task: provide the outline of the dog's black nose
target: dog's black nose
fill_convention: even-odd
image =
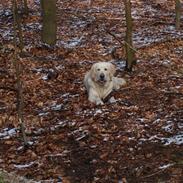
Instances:
[[[105,76],[102,72],[100,75],[100,79],[102,79],[102,81],[105,77]]]

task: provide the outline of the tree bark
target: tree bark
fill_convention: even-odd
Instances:
[[[181,11],[181,4],[180,0],[175,0],[175,5],[176,19],[176,28],[177,30],[180,29],[180,25]]]
[[[13,10],[14,28],[14,45],[15,51],[14,53],[13,64],[15,68],[16,78],[17,96],[17,110],[19,123],[23,139],[24,145],[27,146],[28,144],[27,138],[26,136],[24,123],[23,112],[24,105],[23,104],[23,91],[21,77],[21,71],[20,64],[18,58],[18,48],[16,39],[17,33],[16,29],[17,19],[17,4],[16,0],[13,0]]]
[[[130,0],[124,0],[125,8],[126,25],[126,35],[125,40],[126,56],[126,70],[131,71],[132,71],[133,64],[135,63],[135,58],[134,60],[135,53],[133,48],[132,33],[132,23],[131,8],[131,4]]]
[[[27,0],[22,1],[24,2],[24,12],[27,16],[29,12],[27,1]]]
[[[22,33],[21,22],[20,17],[18,13],[17,1],[15,0],[13,0],[13,12],[14,24],[15,32],[17,29],[18,33],[19,45],[20,50],[22,51],[23,49],[23,37]]]
[[[42,37],[42,41],[50,45],[54,45],[56,42],[56,31],[57,27],[56,20],[56,0],[41,0],[42,12],[43,20]]]

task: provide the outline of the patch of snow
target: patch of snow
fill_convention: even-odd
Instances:
[[[39,111],[38,112],[38,116],[39,116],[43,117],[48,115],[49,113],[50,115],[50,111],[60,111],[61,109],[65,109],[64,106],[64,104],[60,103],[62,104],[57,104],[55,100],[54,103],[53,101],[50,105],[49,103],[48,106],[44,107]],[[66,100],[68,100],[67,97]],[[73,96],[75,97],[74,94]]]
[[[11,137],[15,136],[17,132],[17,129],[15,128],[10,129],[6,128],[2,130],[4,131],[0,133],[0,139],[9,139]]]
[[[79,97],[79,94],[74,94],[69,96],[73,97],[71,98]]]
[[[48,80],[48,76],[46,75],[45,74],[42,78],[44,81]]]
[[[14,136],[16,133],[16,129],[14,128],[9,130],[8,131],[8,135],[10,136]]]
[[[93,20],[78,20],[78,19],[70,23],[74,25],[70,26],[73,28],[79,29],[77,28],[83,28],[90,24],[92,21]]]
[[[88,130],[85,130],[81,127],[77,128],[79,129],[73,131],[70,133],[69,134],[69,135],[73,135],[76,139],[76,141],[79,141],[88,136],[89,132]]]
[[[60,121],[58,124],[63,127],[67,125],[68,121],[66,120],[64,121]]]
[[[32,141],[28,141],[28,145],[30,145],[30,146],[34,144],[34,142]]]
[[[0,134],[0,138],[1,138],[5,136],[7,136],[7,132],[6,131],[1,133]]]
[[[41,112],[37,115],[41,117],[46,116],[50,113],[48,112]]]
[[[178,145],[182,145],[183,143],[183,134],[179,134],[175,135],[171,137],[165,138],[167,137],[159,137],[156,135],[152,136],[148,138],[140,138],[139,140],[139,144],[141,144],[146,141],[156,142],[160,142],[164,144],[166,146],[172,144],[172,143]]]
[[[58,105],[51,106],[51,110],[58,111],[62,109],[63,108],[63,104],[56,104]]]
[[[76,122],[74,121],[63,120],[65,121],[60,121],[53,127],[51,127],[52,132],[53,131],[61,127],[64,127],[68,125],[70,127],[77,125],[76,124]]]
[[[17,148],[17,151],[20,151],[24,149],[24,146],[21,146]]]
[[[104,137],[103,141],[105,141],[105,142],[109,141],[109,136],[105,136],[107,137]]]
[[[24,149],[25,147],[26,146],[21,146],[17,148],[17,151],[20,151]],[[36,143],[32,141],[28,141],[28,145],[31,146]]]
[[[3,10],[5,9],[1,10],[0,11],[0,15],[1,17],[12,16],[12,11],[9,9]]]
[[[169,124],[167,125],[162,127],[162,129],[163,129],[167,132],[172,132],[173,128],[173,124]]]
[[[45,155],[48,157],[56,157],[65,156],[66,154],[70,152],[70,151],[65,150],[61,153],[53,154]]]
[[[54,67],[58,70],[61,70],[65,69],[65,66],[61,65]]]
[[[94,113],[94,117],[95,116],[102,113],[103,111],[101,109],[97,109]]]
[[[0,107],[0,110],[4,110],[8,107]]]
[[[33,68],[32,71],[38,73],[40,73],[44,71],[44,69],[42,68]]]
[[[144,118],[138,118],[137,121],[141,122],[139,123],[143,123],[147,120]]]
[[[8,37],[6,36],[10,37],[8,36],[13,36],[12,32],[10,31],[12,30],[8,30],[4,31],[5,32],[1,35],[4,37]]]
[[[84,118],[84,116],[88,116],[92,115],[92,116],[94,115],[95,116],[99,114],[101,115],[99,116],[104,116],[110,113],[111,111],[110,112],[109,108],[105,108],[97,109],[93,108],[95,109],[89,109],[83,110],[81,111],[80,109],[74,113],[77,115],[82,115]],[[123,103],[125,102],[121,99],[120,98],[116,99],[115,99],[113,96],[111,101],[108,100],[108,102],[117,102],[125,104],[126,105],[130,105],[125,103],[127,102]],[[135,106],[132,106],[128,107],[125,106],[122,108],[126,109],[130,109],[132,108],[136,109],[139,107]],[[133,113],[130,114],[133,115]]]
[[[178,123],[178,127],[179,129],[183,129],[183,122],[179,122],[181,123]]]
[[[97,148],[97,145],[92,145],[89,147],[93,149]]]
[[[25,25],[24,24],[23,30],[29,30],[30,32],[31,28],[33,30],[41,30],[42,29],[42,25],[40,23],[34,22],[36,23],[29,23]]]
[[[101,114],[99,115],[104,116],[109,113],[108,109],[85,109],[87,110],[79,111],[81,110],[75,112],[77,113],[74,114],[79,115],[84,117],[87,116],[85,117],[91,116],[95,115],[94,116]]]
[[[161,119],[157,119],[152,123],[155,124],[161,122]]]
[[[123,71],[126,65],[126,61],[124,60],[118,60],[113,62],[116,66],[118,70],[122,70]]]
[[[178,145],[182,145],[183,143],[183,134],[179,134],[168,138],[162,138],[162,141],[166,143],[163,145],[167,145],[165,146],[172,144],[172,143]]]
[[[162,41],[165,40],[169,39],[170,35],[173,38],[180,38],[180,36],[183,36],[183,32],[182,31],[178,31],[174,28],[173,30],[172,26],[166,26],[159,30],[157,30],[161,32],[159,32],[154,28],[145,28],[142,30],[134,33],[133,37],[134,43],[138,48],[140,44],[140,47],[147,46],[153,43],[157,43]]]
[[[74,38],[74,39],[69,41],[67,46],[68,48],[72,48],[78,46],[81,42],[83,38],[83,36],[79,37],[81,38]]]
[[[168,25],[168,29],[172,31],[173,30],[175,30],[175,26],[170,25],[169,27]]]
[[[169,163],[171,164],[164,165],[159,167],[159,169],[165,169],[170,167],[174,165],[174,163]]]
[[[64,121],[62,121],[58,123],[49,129],[51,129],[51,131],[55,131],[56,129],[61,128],[67,126],[72,127],[70,126],[75,126],[76,122],[71,122],[73,121],[70,122],[66,120]]]
[[[170,66],[171,65],[171,61],[166,59],[166,60],[161,61],[162,64],[166,66]]]
[[[74,48],[80,45],[81,45],[81,44],[83,40],[84,36],[79,37],[81,38],[77,38],[77,37],[72,39],[67,42],[61,41],[57,41],[57,46],[67,48]]]
[[[109,100],[109,103],[113,104],[111,103],[116,103],[118,101],[113,97],[112,96]]]
[[[174,48],[175,53],[180,54],[182,54],[183,52],[183,48],[181,47],[178,47]]]
[[[69,96],[70,94],[71,93],[66,93],[62,95],[62,98],[65,98]]]
[[[39,128],[35,131],[34,132],[33,130],[34,134],[38,135],[42,134],[45,130],[43,128]]]
[[[80,137],[76,138],[76,141],[80,141],[81,140],[87,136],[88,132],[84,131],[84,132]]]
[[[138,11],[136,10],[132,10],[132,13],[131,13],[134,20],[137,20],[141,18],[139,15],[140,15]]]
[[[129,141],[131,140],[135,140],[137,138],[133,137],[128,137]]]
[[[34,162],[30,162],[29,164],[22,164],[22,165],[20,164],[16,165],[15,163],[14,167],[18,169],[23,169],[28,168],[35,164],[35,160]]]
[[[156,136],[158,135],[155,135],[149,138],[140,138],[139,140],[139,144],[143,144],[143,142],[150,141],[155,142],[159,142],[160,138],[158,137]]]

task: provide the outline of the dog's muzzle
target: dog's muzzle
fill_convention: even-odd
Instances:
[[[103,81],[105,80],[105,76],[102,72],[100,75],[100,80]]]
[[[99,80],[98,80],[100,84],[105,84],[106,83],[106,79],[104,73],[101,73],[99,77]]]

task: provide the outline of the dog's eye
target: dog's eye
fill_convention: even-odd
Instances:
[[[98,71],[100,71],[99,67],[97,70]]]
[[[107,71],[107,68],[103,69],[106,71]]]

